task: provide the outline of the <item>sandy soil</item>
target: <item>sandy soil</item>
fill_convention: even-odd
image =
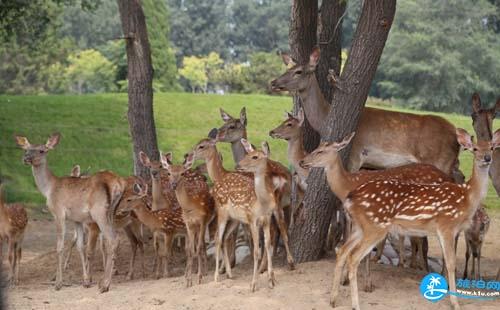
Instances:
[[[301,264],[293,271],[287,270],[282,256],[276,258],[276,278],[278,283],[274,289],[267,288],[266,275],[260,275],[257,292],[251,293],[249,288],[252,263],[248,256],[234,270],[234,280],[226,279],[223,274],[219,283],[213,283],[213,263],[202,284],[185,289],[183,274],[185,261],[180,251],[176,254],[172,277],[155,281],[152,276],[152,258],[151,243],[147,244],[146,259],[146,279],[139,278],[139,272],[136,273],[136,279],[127,282],[124,275],[128,267],[129,246],[125,240],[121,244],[116,265],[120,274],[114,277],[110,292],[99,295],[95,281],[103,274],[100,259],[97,254],[93,262],[94,270],[94,286],[85,290],[81,285],[81,266],[75,252],[69,269],[64,276],[66,286],[60,291],[55,291],[51,279],[55,272],[56,261],[55,244],[55,228],[52,221],[31,221],[25,240],[23,258],[21,269],[21,286],[7,290],[9,309],[16,309],[215,309],[330,309],[328,304],[334,265],[333,259],[329,258],[316,262]],[[359,292],[362,309],[450,309],[450,303],[448,298],[435,304],[430,303],[421,297],[418,290],[419,282],[426,273],[421,271],[381,264],[373,266],[373,281],[376,289],[371,293]],[[493,219],[483,249],[482,270],[484,279],[493,278],[500,259],[500,212],[490,212]],[[500,309],[500,299],[493,301],[473,301],[460,299],[463,309]],[[350,299],[348,287],[341,287],[340,309],[350,309]],[[458,274],[462,275],[464,260],[464,244],[461,238],[458,250]],[[440,252],[436,239],[431,237],[429,256],[440,257]],[[67,237],[71,237],[70,229]]]

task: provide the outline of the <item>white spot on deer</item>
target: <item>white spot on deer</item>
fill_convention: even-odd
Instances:
[[[406,220],[410,221],[424,219],[428,219],[433,217],[433,215],[429,214],[421,214],[411,215],[399,214],[394,217],[396,219]]]
[[[373,193],[370,198],[372,198],[372,199],[376,197],[376,195],[377,194]]]
[[[380,196],[379,198],[378,196],[376,199],[377,202],[380,202],[381,200]]]
[[[370,208],[370,203],[365,201],[363,201],[359,204],[361,205],[368,208],[369,206]]]

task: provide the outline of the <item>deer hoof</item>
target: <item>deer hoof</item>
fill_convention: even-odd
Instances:
[[[61,289],[63,285],[62,282],[59,282],[55,284],[55,290],[58,291]]]
[[[373,292],[373,287],[372,283],[366,283],[364,286],[364,291],[367,292]]]
[[[109,291],[109,285],[105,285],[100,282],[99,285],[99,292],[101,293],[105,293]]]
[[[256,290],[256,282],[252,281],[251,286],[251,292],[255,292]]]
[[[83,281],[83,287],[86,288],[90,288],[91,286],[91,282],[87,280],[85,281]]]

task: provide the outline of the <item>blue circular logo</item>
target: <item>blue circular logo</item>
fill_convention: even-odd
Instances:
[[[446,279],[442,275],[435,273],[430,273],[423,278],[420,285],[420,292],[424,298],[432,302],[436,302],[440,300],[446,296],[448,292],[448,285]]]

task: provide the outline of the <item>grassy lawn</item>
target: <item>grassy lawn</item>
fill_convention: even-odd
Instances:
[[[10,180],[7,185],[7,197],[9,201],[23,201],[36,205],[44,203],[44,198],[36,190],[30,168],[21,164],[22,151],[16,147],[13,138],[15,133],[27,136],[32,143],[44,143],[51,133],[57,131],[62,133],[61,143],[49,156],[49,164],[56,175],[68,174],[74,164],[80,164],[84,172],[89,167],[92,172],[102,169],[109,169],[124,175],[130,174],[132,170],[131,159],[131,146],[126,117],[127,109],[127,94],[104,94],[102,95],[70,96],[0,96],[0,174]],[[174,161],[180,161],[183,154],[191,149],[193,145],[206,135],[211,128],[220,126],[222,122],[219,115],[219,106],[234,116],[238,116],[241,107],[246,106],[248,119],[249,140],[258,146],[263,139],[269,141],[274,158],[286,164],[286,143],[282,140],[272,140],[267,133],[281,122],[285,110],[290,109],[291,101],[289,97],[276,97],[260,95],[206,95],[182,93],[155,94],[155,114],[160,150],[174,152]],[[438,114],[445,117],[458,127],[463,127],[472,133],[472,126],[470,117],[454,114],[448,115]],[[471,154],[463,153],[460,158],[462,171],[468,176],[471,171]],[[233,167],[229,145],[221,145],[226,167]],[[486,203],[490,207],[499,207],[498,199],[491,186]],[[495,128],[500,127],[496,122]]]

